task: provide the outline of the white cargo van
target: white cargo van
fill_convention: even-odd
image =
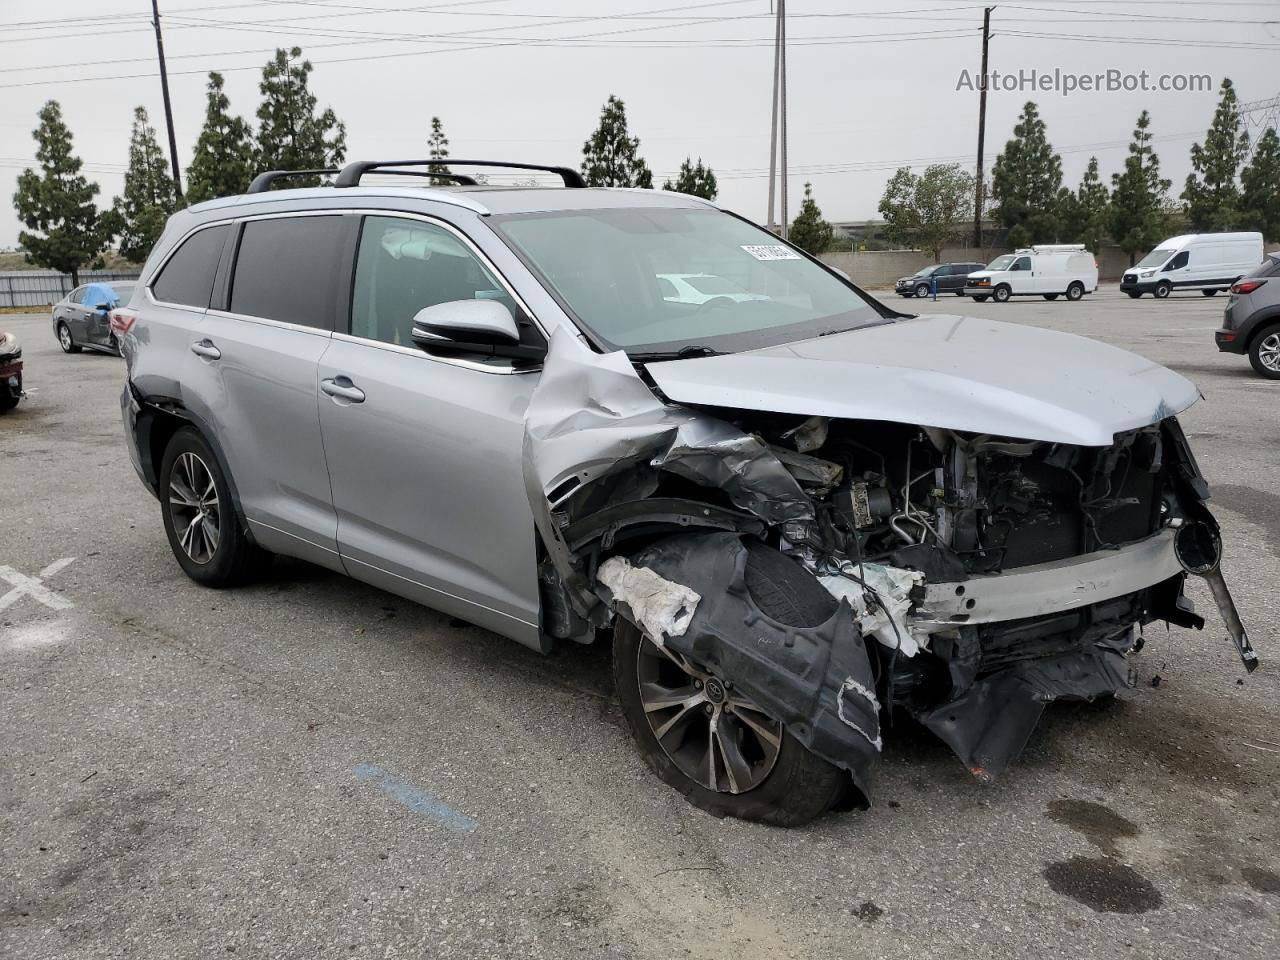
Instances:
[[[1063,294],[1068,300],[1077,301],[1087,292],[1096,292],[1098,280],[1097,265],[1093,255],[1081,244],[1038,245],[998,257],[985,269],[967,275],[964,292],[976,301],[986,301],[989,297],[998,302],[1005,302],[1012,296],[1039,295],[1050,301]]]
[[[1136,299],[1146,292],[1163,299],[1174,289],[1200,290],[1207,297],[1226,289],[1261,263],[1263,256],[1263,235],[1257,231],[1176,236],[1165,241],[1122,275],[1121,290]]]

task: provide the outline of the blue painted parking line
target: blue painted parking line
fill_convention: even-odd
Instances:
[[[477,822],[433,795],[422,790],[373,764],[361,763],[352,768],[353,774],[359,779],[371,783],[410,810],[427,816],[454,832],[466,833],[475,830]]]

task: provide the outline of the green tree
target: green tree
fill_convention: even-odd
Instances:
[[[192,204],[216,198],[241,194],[247,189],[254,171],[254,151],[250,127],[243,118],[229,114],[230,101],[224,91],[223,76],[211,71],[208,82],[206,118],[195,146],[194,156],[188,170],[187,200]]]
[[[899,169],[890,180],[879,203],[879,211],[886,221],[886,234],[891,241],[909,248],[928,251],[935,260],[940,260],[942,249],[959,238],[967,228],[967,219],[972,213],[974,198],[975,178],[958,164],[936,164],[930,166],[918,177],[905,167]]]
[[[1168,190],[1171,182],[1160,177],[1158,159],[1151,145],[1150,120],[1148,112],[1144,110],[1139,117],[1122,173],[1113,175],[1113,187],[1110,206],[1110,232],[1113,239],[1130,258],[1130,266],[1134,263],[1136,254],[1150,249],[1163,238],[1167,225]]]
[[[438,116],[433,116],[431,120],[431,132],[428,138],[429,158],[434,159],[443,159],[449,157],[449,141],[443,130],[442,122]],[[432,178],[431,183],[435,185],[446,185],[453,182],[447,179]],[[447,173],[451,172],[448,166],[431,167],[442,173]]]
[[[1060,229],[1058,206],[1061,202],[1062,180],[1061,159],[1048,142],[1045,125],[1034,102],[1028,101],[1014,129],[1014,134],[996,160],[992,172],[992,188],[996,219],[1009,231],[1008,242],[1015,247],[1058,240]]]
[[[695,165],[691,158],[687,157],[682,163],[676,181],[666,180],[663,186],[664,190],[678,192],[700,197],[709,200],[714,200],[718,193],[718,185],[714,174],[709,166],[704,165],[700,156]]]
[[[789,241],[815,256],[830,248],[834,233],[832,225],[823,219],[820,209],[813,198],[811,183],[806,182],[804,188],[804,198],[799,213],[792,224],[786,237]]]
[[[1242,225],[1261,231],[1268,241],[1280,241],[1280,137],[1273,126],[1267,129],[1258,140],[1252,158],[1241,173],[1242,189],[1241,213]]]
[[[98,184],[89,182],[81,173],[83,161],[73,153],[72,134],[64,122],[59,102],[51,100],[39,111],[40,125],[32,134],[38,144],[37,157],[42,172],[26,169],[19,175],[13,200],[19,218],[28,229],[19,233],[19,241],[28,261],[38,266],[71,274],[75,285],[79,285],[79,269],[87,264],[100,264],[102,254],[117,231],[119,219],[110,211],[99,211],[93,199],[99,192]]]
[[[309,90],[309,77],[313,68],[309,61],[301,60],[301,48],[294,47],[287,52],[280,48],[264,68],[260,85],[263,101],[256,112],[259,122],[256,147],[256,159],[263,170],[305,170],[340,166],[345,158],[345,128],[329,107],[317,114],[317,97]],[[318,178],[299,178],[293,185],[319,183]]]
[[[1223,78],[1220,99],[1203,145],[1196,143],[1191,148],[1192,173],[1188,175],[1182,195],[1189,225],[1197,231],[1228,231],[1235,228],[1240,220],[1240,192],[1236,183],[1237,173],[1248,154],[1248,134],[1243,128],[1238,99],[1231,80]]]
[[[652,173],[645,161],[638,156],[640,139],[629,137],[624,102],[611,94],[603,108],[598,127],[584,144],[581,171],[589,186],[653,188]]]
[[[125,174],[123,196],[114,199],[113,204],[119,219],[120,234],[119,251],[125,259],[138,263],[145,261],[161,234],[168,218],[177,207],[174,183],[168,171],[166,158],[143,106],[135,108],[130,142],[128,167]]]
[[[1107,187],[1101,182],[1097,157],[1091,157],[1079,186],[1074,194],[1067,193],[1061,206],[1062,234],[1066,241],[1083,243],[1089,251],[1098,254],[1108,234],[1110,214],[1110,196]]]

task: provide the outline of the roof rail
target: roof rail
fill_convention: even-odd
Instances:
[[[483,166],[548,172],[559,175],[566,188],[585,188],[587,184],[576,170],[566,167],[521,163],[478,160],[458,160],[451,158],[438,158],[434,159],[399,161],[354,161],[345,166],[335,181],[334,186],[340,188],[359,186],[362,175],[376,171],[407,173],[411,171],[395,171],[384,169],[396,167],[463,166]],[[436,174],[426,171],[421,175],[442,177],[446,174]]]
[[[327,168],[325,169],[303,170],[278,170],[265,172],[257,175],[251,183],[246,193],[251,194],[266,192],[270,189],[271,185],[278,180],[294,177],[328,175],[338,174],[340,171],[336,168]]]
[[[430,170],[408,170],[390,169],[375,171],[380,175],[390,175],[411,176],[449,180],[460,185],[469,186],[479,185],[473,177],[462,174],[447,172],[437,172]]]

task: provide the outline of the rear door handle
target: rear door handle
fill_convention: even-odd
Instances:
[[[201,357],[212,360],[220,359],[221,355],[221,351],[208,339],[204,339],[200,341],[192,343],[190,348],[193,353]]]
[[[321,390],[332,397],[343,399],[353,403],[359,403],[364,402],[366,396],[363,390],[353,385],[349,378],[341,376],[335,378],[321,380]]]

